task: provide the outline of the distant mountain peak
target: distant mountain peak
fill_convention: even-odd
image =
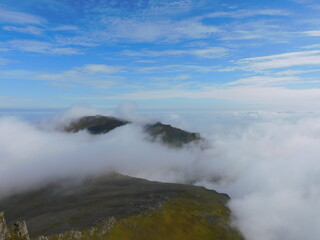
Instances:
[[[92,134],[104,134],[118,127],[128,124],[130,122],[123,120],[114,117],[98,115],[94,115],[96,116],[86,116],[76,120],[70,123],[68,127],[67,125],[64,130],[68,132],[77,132],[82,130],[86,130],[90,132]]]
[[[193,133],[174,127],[170,125],[162,124],[161,122],[157,122],[154,124],[149,124],[145,125],[144,129],[150,136],[153,141],[158,139],[162,142],[171,146],[178,147],[180,147],[184,145],[192,142],[196,142],[201,140],[201,137],[199,133]]]
[[[181,147],[192,142],[196,143],[203,140],[199,133],[193,133],[159,122],[144,125],[144,130],[148,135],[147,139],[153,142],[158,141],[170,147]],[[95,115],[97,116],[86,116],[76,120],[72,122],[67,126],[63,129],[67,132],[78,132],[83,130],[87,130],[90,134],[105,134],[114,129],[125,125],[131,123],[125,120],[113,117],[107,116]]]

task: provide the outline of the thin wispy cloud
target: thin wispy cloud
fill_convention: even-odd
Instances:
[[[126,51],[122,52],[122,54],[127,56],[142,57],[152,57],[173,56],[179,56],[192,55],[196,57],[203,58],[209,58],[207,59],[214,58],[219,58],[223,57],[227,55],[229,50],[225,48],[221,47],[211,47],[209,48],[197,49],[179,50],[175,50],[155,51]]]
[[[39,35],[43,34],[43,29],[41,28],[36,27],[32,26],[21,27],[9,26],[6,26],[2,27],[4,30],[9,31],[13,31],[17,32],[30,34],[35,35]]]
[[[77,87],[82,85],[89,86],[95,88],[107,88],[112,86],[122,79],[121,77],[113,75],[122,71],[122,67],[116,66],[112,66],[101,64],[89,64],[81,67],[77,67],[70,70],[65,71],[58,73],[44,73],[33,76],[34,79],[48,81],[52,86],[61,87]]]
[[[215,69],[212,67],[203,66],[193,65],[177,65],[173,64],[175,65],[163,65],[159,66],[145,67],[137,68],[136,71],[144,73],[163,72],[185,72],[189,71],[194,72],[207,73],[212,71]]]
[[[319,37],[320,35],[320,30],[315,30],[311,31],[306,31],[303,33],[309,36],[315,37]]]
[[[309,49],[313,49],[320,48],[320,44],[311,44],[313,45],[302,46],[302,48]]]
[[[243,67],[253,71],[257,71],[273,69],[278,69],[291,67],[308,66],[315,66],[320,65],[320,50],[315,50],[311,51],[307,51],[295,52],[285,53],[267,56],[249,58],[243,59],[238,62],[239,64],[245,66]]]
[[[203,24],[197,19],[190,19],[181,21],[163,20],[153,20],[129,19],[109,18],[101,19],[101,23],[96,28],[96,29],[85,35],[90,38],[91,41],[96,42],[108,42],[112,41],[123,42],[127,41],[132,42],[173,42],[190,39],[203,39],[214,36],[216,34],[221,31],[217,26]]]
[[[84,90],[102,95],[101,89],[108,89],[108,95],[115,98],[126,97],[123,93],[135,95],[143,91],[147,93],[140,96],[147,98],[148,93],[154,90],[179,89],[180,97],[187,96],[191,88],[203,91],[202,97],[208,96],[207,89],[218,91],[224,88],[230,90],[248,86],[248,92],[264,87],[287,88],[302,86],[309,88],[317,88],[317,69],[320,63],[319,52],[308,50],[318,49],[316,20],[311,13],[296,12],[296,3],[279,4],[252,4],[240,3],[236,5],[222,4],[218,2],[181,0],[169,1],[152,0],[144,2],[135,1],[128,5],[121,1],[84,1],[77,5],[72,5],[67,2],[59,2],[31,0],[33,2],[25,2],[18,8],[8,2],[2,9],[3,14],[0,21],[0,30],[5,37],[0,44],[0,52],[4,54],[3,59],[11,59],[16,65],[2,71],[2,78],[17,81],[25,80],[34,81],[44,80],[47,84],[44,91],[51,91],[60,96],[58,89],[71,87],[76,89],[71,97],[83,97]],[[21,66],[24,61],[30,61],[31,56],[35,66],[25,69]],[[31,7],[37,3],[41,7],[48,5],[45,12],[40,12]],[[47,58],[50,69],[42,64],[44,54]],[[166,94],[162,92],[165,96],[157,99],[174,98],[174,94]],[[311,11],[308,4],[301,4],[300,8],[306,7]],[[3,60],[4,68],[7,61]]]
[[[228,83],[227,85],[231,86],[234,85],[245,85],[264,86],[274,86],[287,84],[292,83],[297,83],[302,81],[302,79],[298,77],[292,76],[287,77],[285,76],[280,77],[268,76],[254,76],[252,77],[244,78]]]
[[[64,25],[55,27],[41,27],[29,25],[26,25],[22,27],[18,26],[3,26],[2,28],[3,30],[16,32],[29,34],[34,35],[41,35],[45,34],[45,32],[65,31],[76,31],[80,30],[75,26],[68,25]]]
[[[77,26],[71,25],[60,25],[62,26],[52,27],[54,28],[50,28],[47,30],[54,31],[79,31],[79,28]]]
[[[234,18],[245,18],[259,16],[288,16],[292,14],[289,11],[281,9],[239,9],[241,10],[231,11],[220,11],[211,13],[207,15],[206,16],[206,17],[217,18],[221,17]]]
[[[55,55],[78,55],[82,53],[82,51],[76,48],[72,47],[59,46],[59,45],[52,43],[43,41],[31,40],[10,40],[12,41],[4,42],[0,42],[0,48],[6,49],[8,51],[17,51],[28,52],[44,54]]]
[[[234,41],[240,40],[243,41],[250,40],[248,41],[256,40],[260,40],[259,44],[265,44],[269,42],[280,43],[287,42],[296,34],[287,29],[287,27],[279,23],[273,21],[269,21],[262,19],[264,20],[257,20],[245,22],[238,22],[230,24],[226,26],[227,30],[220,34],[219,38],[223,40]]]
[[[230,87],[218,86],[214,87],[197,89],[182,89],[171,87],[173,89],[159,90],[153,90],[137,91],[129,93],[123,93],[105,96],[94,96],[90,95],[78,97],[67,97],[64,99],[82,101],[86,100],[90,101],[101,100],[123,99],[135,101],[144,100],[155,100],[179,98],[197,100],[195,99],[229,100],[227,101],[233,100],[234,101],[248,104],[253,102],[258,105],[264,104],[275,105],[279,107],[293,109],[302,109],[306,110],[305,106],[310,106],[310,110],[315,107],[320,107],[320,89],[289,89],[285,87],[255,86],[236,86]]]
[[[12,11],[4,9],[0,9],[0,23],[5,23],[24,24],[28,24],[41,25],[45,23],[46,23],[46,20],[44,18],[33,15],[20,12],[16,11]]]

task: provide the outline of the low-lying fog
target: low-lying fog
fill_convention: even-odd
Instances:
[[[85,132],[73,133],[65,133],[59,130],[63,125],[80,116],[105,113],[92,109],[74,108],[53,117],[32,122],[13,117],[0,117],[0,197],[54,179],[72,176],[76,177],[115,171],[132,176],[167,182],[191,183],[208,187],[229,194],[232,199],[229,204],[235,218],[234,223],[240,228],[247,240],[278,240],[313,239],[320,234],[320,116],[316,114],[278,113],[273,112],[201,113],[185,114],[164,112],[157,117],[149,119],[124,108],[105,114],[123,117],[135,122],[116,129],[104,135],[93,136]],[[141,123],[158,120],[189,131],[197,131],[210,142],[209,148],[202,150],[192,145],[179,150],[168,148],[158,143],[147,142]]]

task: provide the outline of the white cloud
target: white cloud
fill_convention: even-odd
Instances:
[[[83,71],[84,70],[88,72],[97,73],[115,73],[120,71],[121,69],[121,67],[109,66],[110,65],[100,64],[88,64],[83,67]]]
[[[3,9],[0,9],[0,22],[8,23],[21,24],[30,24],[41,25],[45,23],[46,22],[44,19],[34,15],[22,13],[21,12],[11,11]]]
[[[55,31],[77,31],[80,29],[76,26],[72,25],[63,25],[61,26],[60,26],[48,29],[48,30]]]
[[[138,42],[150,42],[159,41],[172,42],[179,41],[185,39],[198,39],[207,38],[221,31],[215,26],[209,25],[205,25],[196,19],[192,19],[175,22],[167,20],[159,21],[144,21],[146,22],[135,20],[107,19],[103,23],[106,27],[99,32],[98,31],[98,36],[102,36],[104,39],[111,40],[117,40],[121,41],[124,40]]]
[[[260,57],[246,58],[237,62],[241,65],[246,69],[254,71],[258,71],[272,69],[285,68],[292,67],[307,66],[311,66],[320,65],[320,50],[316,50],[312,51],[292,52],[289,53],[279,54]]]
[[[24,52],[31,52],[44,54],[61,55],[73,55],[82,54],[82,53],[79,49],[71,47],[62,47],[52,43],[48,42],[33,40],[13,40],[6,42],[2,42],[1,41],[0,46],[8,50],[6,51],[12,50],[16,50]]]
[[[41,28],[36,27],[32,26],[21,27],[9,26],[3,26],[2,28],[7,31],[15,31],[17,32],[30,34],[35,35],[39,35],[43,34],[43,31],[45,31]]]
[[[280,9],[240,9],[242,10],[230,11],[226,11],[214,12],[207,15],[205,16],[208,17],[216,18],[219,17],[240,18],[244,18],[258,16],[287,16],[292,14],[286,10]]]
[[[43,32],[50,31],[79,31],[79,28],[75,26],[69,25],[64,25],[56,27],[49,28],[49,27],[42,28],[33,26],[31,25],[27,25],[23,27],[11,26],[4,26],[1,28],[7,31],[13,31],[17,32],[30,34],[35,35],[41,35],[45,33]]]
[[[129,18],[110,17],[100,16],[101,20],[97,21],[96,17],[92,22],[88,22],[87,30],[81,32],[78,36],[72,37],[59,37],[58,40],[60,44],[70,44],[88,46],[105,44],[107,42],[175,42],[190,39],[203,39],[215,36],[215,35],[222,31],[216,26],[203,24],[199,18],[193,18],[179,21],[175,21],[167,19],[159,19],[155,18],[141,19],[140,16]],[[95,27],[91,28],[93,24]]]
[[[267,86],[282,85],[290,83],[297,83],[302,81],[302,79],[298,77],[290,76],[287,77],[287,76],[276,77],[272,76],[254,76],[252,77],[244,78],[234,81],[228,83],[227,85],[248,85],[263,86]]]
[[[152,80],[161,81],[161,82],[165,81],[169,81],[171,84],[173,80],[174,81],[181,81],[186,80],[192,78],[192,76],[187,74],[182,74],[180,75],[173,76],[157,77],[152,77]]]
[[[175,98],[198,99],[212,99],[227,100],[231,102],[239,104],[240,103],[248,104],[254,106],[260,106],[266,104],[269,106],[285,107],[287,109],[318,109],[320,106],[320,89],[315,88],[313,89],[290,89],[283,87],[257,86],[241,86],[243,85],[229,87],[218,85],[214,86],[204,86],[200,83],[198,86],[191,89],[183,88],[171,84],[171,89],[161,90],[153,90],[137,91],[128,93],[116,94],[101,97],[93,96],[71,97],[67,97],[64,99],[91,100],[101,100],[116,99],[120,100],[124,99],[131,100],[145,100],[166,99]]]
[[[218,37],[223,40],[228,40],[232,41],[237,40],[268,40],[269,44],[271,40],[273,43],[280,42],[288,42],[288,39],[297,35],[287,30],[286,26],[282,25],[282,24],[275,21],[270,21],[258,19],[254,21],[253,20],[246,22],[241,21],[237,22],[233,22],[225,26],[225,31],[221,33]]]
[[[108,88],[112,86],[117,82],[122,80],[122,78],[113,75],[113,74],[121,72],[122,67],[116,66],[112,66],[101,64],[90,64],[80,67],[76,67],[70,70],[65,71],[58,73],[44,73],[36,75],[34,79],[49,81],[51,85],[55,86],[68,87],[75,87],[80,85],[78,84],[84,84],[88,86],[95,88]]]
[[[142,10],[141,16],[146,17],[157,17],[162,18],[165,16],[173,16],[181,14],[186,13],[192,10],[195,5],[193,1],[191,0],[181,0],[169,1],[150,0],[148,3],[149,7]]]
[[[319,37],[320,35],[320,30],[315,30],[311,31],[308,31],[302,32],[308,36],[317,37]]]
[[[146,67],[138,68],[137,71],[140,72],[144,73],[163,72],[161,71],[168,72],[184,72],[188,71],[204,73],[210,72],[214,70],[213,67],[193,65],[182,65],[174,64],[172,65],[166,65],[158,66]]]
[[[319,156],[320,132],[319,115],[294,114],[256,111],[215,115],[210,112],[206,113],[204,119],[212,118],[216,119],[204,126],[202,132],[211,144],[207,149],[187,148],[179,150],[172,150],[158,144],[147,142],[140,126],[132,124],[116,129],[104,135],[93,136],[83,132],[71,134],[40,128],[35,125],[12,118],[0,118],[0,130],[2,134],[0,138],[0,189],[1,196],[9,193],[13,188],[26,190],[28,187],[65,177],[77,178],[89,175],[104,174],[113,170],[129,175],[158,181],[188,183],[196,181],[196,185],[203,185],[231,195],[230,205],[234,222],[240,228],[246,240],[314,240],[319,234],[320,210],[319,205],[320,197]],[[77,108],[52,122],[59,125],[86,114],[97,114],[97,111],[88,111]],[[199,117],[197,112],[193,117],[186,120],[189,124],[194,125]],[[133,109],[128,103],[123,109],[125,115]],[[211,180],[217,176],[221,176],[221,181],[217,183]]]
[[[174,56],[189,55],[201,58],[220,58],[226,56],[228,53],[228,49],[221,47],[210,47],[208,48],[197,49],[179,50],[174,50],[154,51],[126,51],[122,52],[123,55],[130,56],[155,57],[164,56]]]
[[[309,49],[320,48],[320,44],[314,44],[310,45],[304,46],[301,48]]]
[[[274,73],[274,75],[284,76],[299,75],[309,73],[319,72],[320,70],[320,69],[313,69],[311,70],[288,70],[277,72]]]
[[[234,183],[230,184],[226,191],[233,192],[233,199],[230,204],[232,211],[237,218],[236,223],[244,234],[246,239],[251,240],[292,240],[305,239],[312,240],[320,234],[318,226],[320,210],[318,204],[320,197],[319,186],[320,180],[318,175],[319,167],[318,159],[319,149],[319,120],[318,116],[293,121],[277,120],[271,118],[268,122],[252,125],[240,138],[232,137],[228,140],[221,140],[224,150],[233,152],[238,148],[240,153],[229,155],[229,159],[239,156],[244,156],[236,163],[243,167]],[[229,163],[229,167],[233,164]]]
[[[192,169],[188,170],[189,166],[201,164],[201,160],[197,159],[195,152],[187,150],[178,151],[169,149],[159,144],[151,143],[147,142],[141,126],[132,124],[116,129],[105,135],[95,136],[91,136],[85,132],[81,132],[76,134],[69,134],[61,132],[49,131],[40,130],[37,126],[11,118],[0,118],[0,130],[6,138],[0,138],[0,160],[1,164],[0,173],[0,190],[2,196],[13,188],[29,187],[30,185],[42,183],[48,180],[61,177],[79,177],[94,174],[105,173],[114,170],[124,174],[147,177],[159,180],[166,176],[168,181],[184,181],[185,178],[189,178],[188,172],[192,172]],[[187,171],[175,170],[177,166],[180,166]],[[28,136],[28,138],[23,138],[20,136]],[[23,171],[27,174],[19,174]],[[13,150],[18,147],[19,151]]]

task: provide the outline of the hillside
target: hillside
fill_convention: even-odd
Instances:
[[[44,235],[41,239],[59,240],[70,239],[135,239],[139,240],[148,239],[222,239],[226,240],[231,239],[236,240],[242,238],[238,232],[229,225],[230,211],[226,206],[229,196],[199,187],[179,184],[159,183],[113,173],[109,175],[75,181],[65,179],[61,181],[51,183],[44,186],[8,197],[0,201],[0,208],[4,213],[9,225],[22,220],[26,221],[31,239]],[[15,238],[5,238],[10,240]]]

